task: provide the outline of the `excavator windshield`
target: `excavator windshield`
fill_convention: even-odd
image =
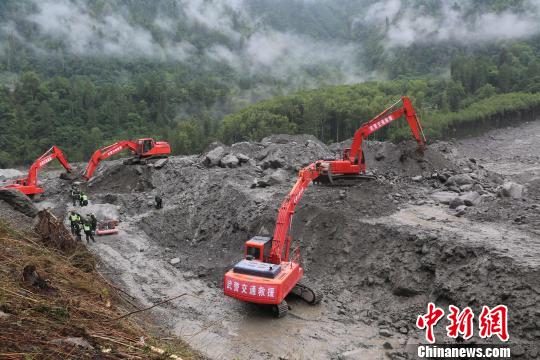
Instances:
[[[142,140],[142,153],[146,153],[150,151],[154,146],[153,141],[152,139],[146,139]]]

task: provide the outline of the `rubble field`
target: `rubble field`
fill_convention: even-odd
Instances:
[[[222,294],[222,276],[242,255],[244,242],[254,234],[272,234],[278,207],[294,183],[298,170],[315,160],[333,157],[343,144],[327,146],[311,136],[273,135],[257,143],[213,144],[200,156],[172,156],[166,164],[125,166],[120,159],[101,164],[93,179],[85,185],[92,204],[79,210],[82,214],[92,212],[100,218],[120,218],[120,234],[99,239],[88,247],[101,258],[101,271],[145,306],[185,292],[188,296],[154,309],[155,320],[166,330],[179,336],[212,359],[411,359],[409,345],[423,341],[423,333],[415,328],[416,317],[426,311],[426,304],[469,306],[479,315],[482,306],[508,305],[511,356],[524,359],[536,359],[540,351],[540,151],[540,120],[505,129],[498,129],[476,138],[430,144],[422,157],[413,141],[399,144],[372,142],[364,144],[369,172],[377,179],[345,187],[311,185],[298,206],[292,226],[293,247],[299,247],[307,280],[321,289],[325,297],[319,306],[310,306],[293,297],[287,300],[291,307],[287,318],[273,319],[269,310],[227,298]],[[46,180],[47,198],[37,206],[50,208],[62,217],[72,208],[69,198],[69,184],[50,171]],[[441,323],[436,329],[438,342],[452,342]],[[154,210],[154,197],[158,192],[164,198],[164,209]],[[481,343],[476,331],[473,341]]]

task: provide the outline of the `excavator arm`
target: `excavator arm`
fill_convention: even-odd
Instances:
[[[290,239],[288,235],[295,209],[305,190],[313,180],[317,179],[321,175],[329,175],[347,173],[358,173],[363,171],[363,167],[358,166],[358,162],[363,160],[362,143],[363,139],[368,137],[372,133],[405,115],[413,135],[421,148],[425,146],[426,141],[417,115],[408,97],[402,97],[402,99],[391,106],[378,115],[373,119],[361,126],[356,132],[354,136],[351,148],[343,160],[320,160],[311,164],[300,171],[296,183],[283,202],[279,210],[272,242],[272,246],[269,259],[271,263],[278,264],[283,260],[288,261],[288,257],[290,244]],[[396,105],[402,102],[402,106],[396,109]],[[285,256],[282,254],[285,249]]]
[[[67,172],[71,172],[71,167],[68,162],[62,151],[56,146],[52,146],[51,148],[37,159],[34,162],[30,168],[27,178],[25,180],[27,186],[33,186],[37,185],[37,178],[38,172],[41,168],[52,160],[57,159],[66,170]]]
[[[95,151],[92,156],[84,171],[83,176],[88,181],[92,176],[97,167],[101,161],[106,159],[116,154],[125,149],[129,149],[136,153],[137,149],[137,143],[132,141],[121,141],[116,143],[102,148]]]
[[[420,147],[423,149],[425,145],[426,141],[420,122],[415,110],[412,105],[411,100],[407,97],[402,97],[402,99],[388,108],[371,120],[360,127],[355,133],[350,150],[346,152],[348,158],[354,166],[363,161],[362,141],[374,132],[400,118],[405,116],[412,133]],[[403,105],[396,109],[396,106],[401,102]]]
[[[315,180],[320,183],[325,177],[342,176],[355,178],[365,170],[361,145],[364,138],[378,129],[405,115],[408,121],[414,136],[421,147],[425,145],[425,139],[416,114],[408,98],[402,97],[403,106],[395,110],[397,103],[361,127],[355,134],[351,149],[345,151],[342,159],[336,160],[319,160],[300,170],[295,184],[282,203],[279,210],[272,240],[265,236],[256,236],[245,242],[245,258],[237,263],[234,267],[225,274],[223,280],[223,287],[225,295],[245,301],[262,304],[270,304],[275,317],[282,317],[286,315],[288,308],[285,298],[289,293],[293,293],[310,304],[317,304],[320,300],[320,295],[314,290],[305,284],[299,283],[303,276],[304,270],[296,259],[289,260],[289,254],[291,243],[290,230],[294,213],[297,206],[308,186]],[[271,240],[271,246],[268,256],[266,250]]]
[[[33,162],[26,178],[17,179],[14,183],[6,186],[3,188],[11,188],[19,190],[27,195],[31,195],[43,193],[43,189],[38,186],[37,182],[39,170],[52,160],[57,159],[66,170],[68,172],[72,171],[71,167],[62,151],[57,146],[52,146],[50,149]]]
[[[280,264],[282,260],[284,247],[287,247],[284,261],[288,261],[288,250],[289,240],[288,234],[291,226],[292,218],[296,207],[310,183],[319,176],[319,163],[313,163],[300,171],[296,183],[283,202],[279,210],[273,237],[269,260],[271,263]]]

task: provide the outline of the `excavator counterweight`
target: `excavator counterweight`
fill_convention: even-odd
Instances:
[[[272,305],[273,313],[278,317],[286,316],[288,309],[285,298],[289,293],[293,293],[311,304],[317,304],[322,297],[307,285],[300,283],[305,270],[300,266],[297,257],[290,259],[290,248],[292,240],[289,234],[295,209],[305,191],[310,183],[324,177],[331,179],[342,176],[347,177],[352,177],[364,174],[366,169],[364,155],[362,149],[362,141],[374,132],[401,117],[405,116],[420,149],[424,149],[426,142],[418,117],[408,97],[401,97],[402,106],[398,107],[399,102],[394,104],[370,121],[361,126],[355,133],[350,149],[345,149],[340,160],[319,160],[300,170],[296,183],[283,202],[279,210],[273,237],[256,236],[246,242],[244,258],[224,275],[223,286],[225,295],[247,302]]]
[[[44,189],[38,185],[38,171],[44,166],[56,158],[66,170],[70,174],[72,169],[62,151],[57,146],[52,146],[50,149],[33,162],[29,170],[27,177],[15,180],[14,183],[1,187],[0,189],[16,189],[27,195],[31,196],[43,193]]]

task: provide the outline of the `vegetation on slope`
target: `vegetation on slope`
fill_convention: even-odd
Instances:
[[[115,320],[133,307],[107,282],[93,269],[94,259],[83,245],[67,253],[44,245],[37,236],[15,230],[0,218],[0,272],[2,276],[0,287],[0,357],[4,359],[41,359],[45,358],[102,359],[168,359],[172,353],[179,359],[200,359],[180,340],[161,341],[148,335],[148,325],[144,329],[130,318]],[[161,354],[157,353],[156,349],[166,350]],[[145,343],[141,344],[141,337],[145,337]],[[33,285],[27,279],[33,277]],[[36,269],[35,274],[27,270]]]

